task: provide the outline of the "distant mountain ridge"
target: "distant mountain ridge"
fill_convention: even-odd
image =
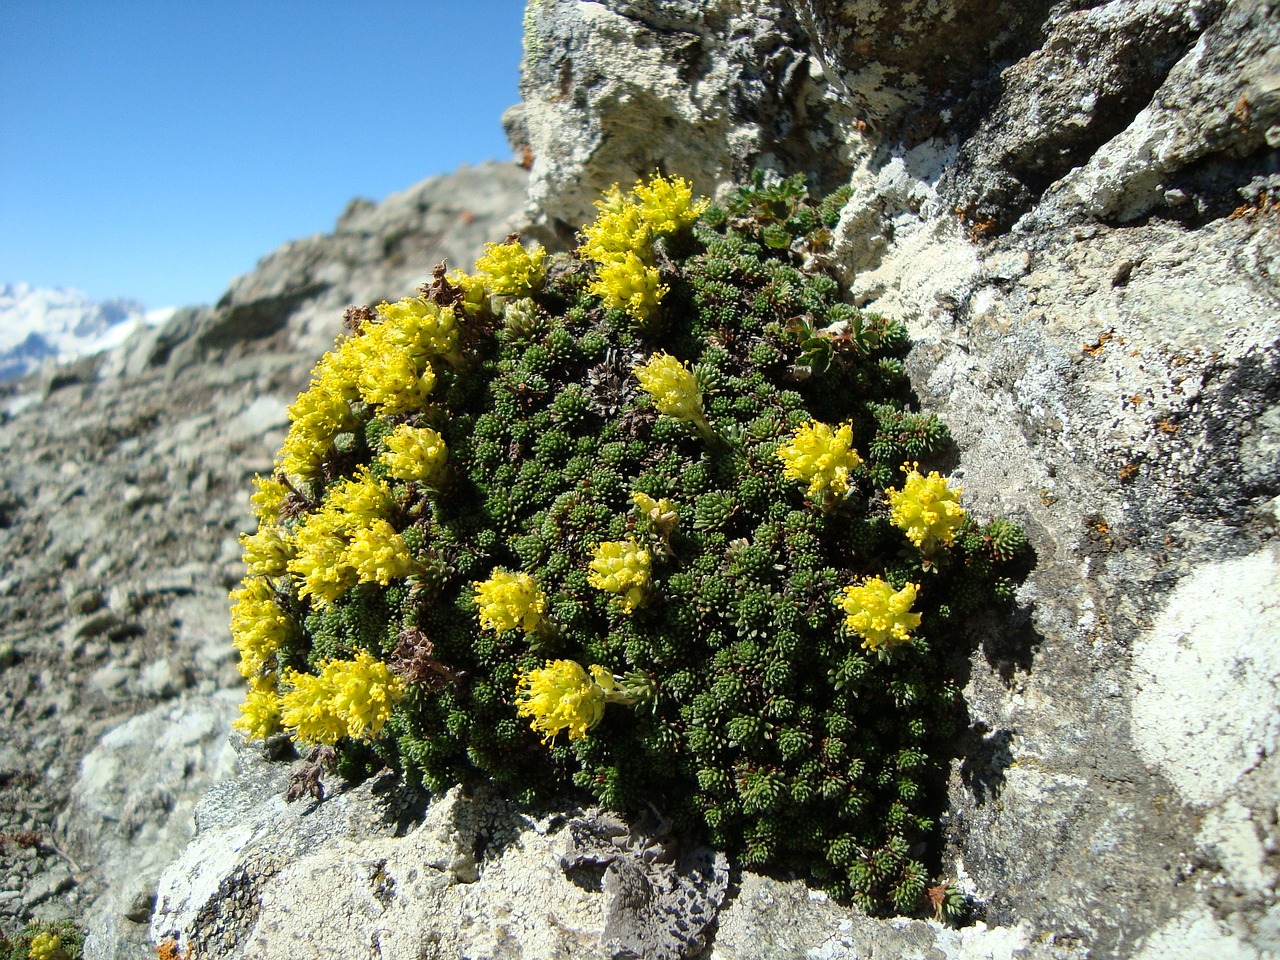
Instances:
[[[67,287],[41,288],[24,283],[6,283],[0,290],[0,382],[24,375],[50,359],[62,363],[83,355],[96,353],[118,345],[140,326],[158,324],[172,315],[172,308],[149,311],[139,302],[123,298],[95,301],[79,290]]]

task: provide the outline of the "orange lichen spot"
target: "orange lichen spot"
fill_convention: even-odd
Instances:
[[[1102,351],[1106,344],[1116,339],[1113,329],[1108,329],[1099,335],[1093,343],[1083,345],[1082,350],[1086,355],[1093,356],[1099,355]]]

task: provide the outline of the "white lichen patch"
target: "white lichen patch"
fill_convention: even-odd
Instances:
[[[1280,745],[1280,565],[1273,550],[1267,549],[1248,556],[1204,565],[1180,583],[1153,628],[1135,643],[1133,666],[1132,733],[1139,755],[1164,774],[1187,803],[1213,805],[1229,793],[1233,784]]]
[[[1239,889],[1266,890],[1276,885],[1276,871],[1269,867],[1265,840],[1249,809],[1232,797],[1206,817],[1196,841],[1201,849],[1220,864],[1226,877]]]
[[[1263,960],[1268,954],[1237,938],[1204,907],[1196,907],[1176,917],[1146,940],[1132,960],[1168,960],[1172,958],[1211,957],[1215,960]]]

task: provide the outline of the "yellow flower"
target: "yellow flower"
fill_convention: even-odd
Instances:
[[[253,481],[256,492],[250,497],[259,524],[273,524],[278,521],[280,510],[290,492],[284,483],[274,477],[265,478],[255,474]]]
[[[251,684],[244,703],[239,708],[242,716],[232,722],[232,726],[243,731],[247,741],[264,740],[280,729],[280,715],[282,702],[274,681],[258,681]]]
[[[650,571],[651,559],[648,551],[632,540],[601,542],[595,549],[589,568],[588,582],[596,588],[618,595],[617,603],[625,613],[630,614],[643,603],[650,583]]]
[[[448,456],[446,444],[438,432],[428,427],[417,428],[401,423],[386,439],[387,452],[380,456],[392,477],[399,480],[431,484],[437,480]]]
[[[376,309],[383,323],[363,326],[365,335],[373,334],[377,343],[394,345],[406,351],[416,366],[423,368],[428,360],[438,357],[455,360],[458,336],[456,317],[452,307],[443,307],[424,297],[402,298],[393,305],[382,301]]]
[[[378,735],[404,691],[403,681],[392,673],[386,664],[361,651],[353,661],[332,660],[324,663],[318,676],[289,671],[283,681],[290,688],[281,699],[281,721],[299,741],[315,744],[332,744],[342,737],[372,739]]]
[[[66,960],[70,956],[65,949],[59,936],[51,931],[42,931],[31,937],[28,955],[29,960]]]
[[[298,592],[300,598],[313,597],[318,606],[325,606],[357,583],[356,574],[344,560],[348,544],[348,525],[339,511],[323,508],[313,514],[309,515],[298,529],[296,537],[297,553],[288,565],[289,571],[302,580]]]
[[[541,287],[546,273],[546,250],[537,242],[528,250],[517,241],[502,244],[486,243],[484,254],[475,263],[476,270],[486,275],[485,284],[496,296],[523,296],[534,293]]]
[[[313,597],[317,606],[325,606],[359,582],[376,582],[384,585],[413,571],[415,565],[407,545],[386,519],[393,507],[390,491],[370,475],[367,469],[331,489],[322,505],[299,525],[295,535],[296,553],[288,563],[288,571],[302,580],[298,590],[300,598]]]
[[[242,534],[239,541],[245,551],[242,558],[248,568],[248,576],[259,576],[274,577],[282,575],[287,572],[287,565],[294,555],[294,547],[289,537],[278,527],[270,525],[262,525],[254,535]]]
[[[583,231],[585,241],[580,250],[582,257],[600,264],[608,264],[624,258],[629,253],[637,254],[646,260],[651,258],[652,231],[642,217],[641,209],[631,198],[623,196],[615,183],[602,199],[594,202],[600,212],[596,220]]]
[[[670,288],[661,283],[658,268],[644,262],[634,251],[627,251],[616,259],[601,265],[588,287],[589,292],[601,297],[606,307],[624,310],[638,322],[643,322],[652,314]]]
[[[589,675],[578,663],[568,660],[556,660],[517,676],[517,715],[532,718],[531,729],[542,734],[544,743],[549,743],[560,730],[567,730],[570,740],[582,739],[603,717],[607,694],[615,685],[611,673],[599,665],[591,665]],[[607,689],[601,681],[610,685]]]
[[[357,383],[360,397],[364,402],[380,407],[385,413],[395,414],[411,412],[421,407],[434,388],[436,380],[434,369],[422,350],[400,338],[393,322],[366,325],[364,334],[349,340],[352,355],[358,359]]]
[[[691,185],[682,178],[676,177],[670,180],[655,174],[647,185],[638,181],[632,191],[639,204],[642,219],[650,226],[654,233],[660,235],[674,233],[691,225],[707,208],[709,201],[704,198],[693,201]]]
[[[647,185],[638,181],[630,193],[624,196],[615,184],[596,205],[600,212],[594,222],[585,228],[581,256],[600,265],[587,290],[603,298],[607,307],[624,310],[642,324],[653,312],[670,288],[660,283],[660,275],[654,263],[653,237],[679,231],[691,225],[706,208],[708,200],[693,201],[691,187],[682,179],[668,180],[655,174]]]
[[[483,277],[470,275],[460,269],[456,269],[447,273],[446,280],[452,285],[461,288],[463,292],[462,305],[467,312],[474,315],[479,313],[485,308],[488,298],[488,294]]]
[[[808,483],[807,493],[811,498],[828,500],[842,498],[849,490],[849,474],[861,464],[861,459],[852,446],[852,427],[848,422],[835,428],[821,422],[813,421],[798,428],[789,442],[779,447],[776,453],[783,464],[783,472],[787,478]]]
[[[472,602],[477,606],[481,628],[501,632],[519,628],[528,633],[534,632],[542,622],[547,604],[546,596],[533,578],[525,573],[512,573],[496,568],[487,581],[472,581],[476,592]]]
[[[924,553],[932,553],[939,545],[950,546],[954,540],[955,534],[965,521],[966,511],[958,504],[962,488],[950,488],[938,472],[934,471],[924,478],[918,471],[918,464],[913,463],[902,468],[907,475],[902,491],[891,488],[887,490],[893,523],[904,530],[909,540]]]
[[[921,623],[921,616],[910,609],[916,598],[919,584],[907,583],[902,590],[895,591],[891,584],[878,577],[868,577],[860,584],[846,587],[836,602],[846,614],[846,626],[864,639],[861,647],[878,651],[911,640],[910,633]]]
[[[322,360],[315,370],[320,374],[289,408],[290,426],[276,464],[288,476],[307,479],[318,473],[322,462],[328,457],[334,436],[353,427],[356,419],[349,404],[359,397],[353,386],[333,373],[336,368]]]
[[[231,607],[230,628],[234,646],[240,655],[239,667],[241,674],[252,682],[270,675],[276,668],[275,655],[288,641],[293,627],[292,622],[280,607],[274,591],[266,580],[259,578],[246,578],[240,587],[231,593]]]
[[[633,371],[641,386],[652,398],[656,409],[661,413],[685,421],[704,424],[705,419],[702,407],[701,391],[695,375],[678,360],[665,352],[653,355],[646,364],[635,367]]]
[[[416,568],[407,546],[388,521],[377,517],[366,526],[360,526],[352,532],[343,562],[353,569],[359,582],[366,583],[377,583],[385,587],[393,580],[408,576]]]
[[[657,533],[661,536],[668,536],[675,528],[679,519],[674,503],[670,499],[664,498],[657,500],[642,492],[632,492],[632,500],[641,516],[648,519]]]
[[[336,486],[328,493],[325,503],[326,508],[344,516],[344,523],[350,526],[357,526],[385,516],[394,507],[390,491],[363,467],[360,472]]]

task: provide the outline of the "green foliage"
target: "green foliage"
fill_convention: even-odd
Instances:
[[[1027,538],[1008,520],[968,524],[942,553],[925,558],[890,521],[885,489],[901,481],[901,465],[943,452],[950,435],[936,416],[916,411],[902,363],[910,343],[901,325],[841,301],[839,284],[804,255],[830,233],[842,200],[811,202],[801,177],[771,182],[759,176],[687,230],[662,241],[661,282],[670,290],[642,326],[585,291],[591,265],[562,257],[531,296],[468,314],[466,349],[454,388],[433,392],[416,411],[367,417],[324,466],[328,476],[351,473],[382,450],[385,436],[400,422],[431,423],[449,444],[449,482],[437,489],[398,485],[393,522],[419,567],[408,580],[361,584],[321,609],[282,578],[288,610],[304,627],[278,662],[300,669],[365,649],[402,672],[409,688],[375,745],[377,754],[432,791],[483,778],[524,799],[576,786],[619,809],[647,803],[737,854],[746,866],[799,871],[875,912],[915,912],[923,905],[927,874],[917,852],[939,814],[937,784],[960,705],[946,655],[964,641],[963,614],[1007,601],[1018,580]],[[651,678],[657,693],[635,708],[611,704],[586,738],[547,747],[516,713],[518,675],[559,657]],[[851,474],[848,495],[825,505],[806,498],[805,484],[784,477],[776,449],[812,420],[850,424],[862,464]],[[923,624],[913,639],[879,655],[860,646],[835,601],[843,588],[869,576],[921,585],[915,608]],[[497,568],[529,574],[545,595],[544,625],[535,630],[483,631],[477,623],[473,584]],[[630,372],[635,361],[665,351],[697,372],[711,435],[657,412]],[[626,539],[643,544],[652,558],[651,585],[632,613],[590,582],[588,571],[597,544]],[[670,499],[679,518],[669,529],[636,513],[632,493]],[[407,654],[399,639],[412,628],[429,640],[431,654]],[[367,744],[338,744],[350,770],[368,764]]]

